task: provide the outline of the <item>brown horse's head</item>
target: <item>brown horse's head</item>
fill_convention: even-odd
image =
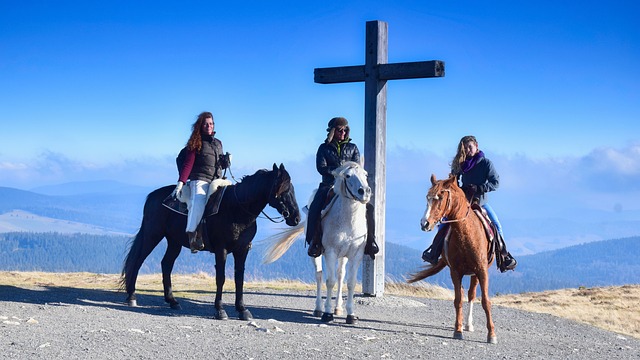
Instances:
[[[434,174],[431,174],[431,181],[432,185],[427,194],[426,198],[427,206],[421,221],[421,227],[423,231],[430,231],[444,218],[452,219],[454,215],[453,211],[457,208],[460,201],[466,201],[464,193],[459,187],[455,175],[450,175],[448,179],[442,180],[437,180]]]

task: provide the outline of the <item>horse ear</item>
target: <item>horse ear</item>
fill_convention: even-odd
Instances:
[[[279,167],[280,171],[284,171],[285,169],[283,163],[281,163]]]
[[[432,185],[435,185],[436,183],[436,179],[435,174],[432,173],[430,180],[431,180]]]
[[[277,167],[276,163],[273,163],[273,171],[278,171],[278,167]]]

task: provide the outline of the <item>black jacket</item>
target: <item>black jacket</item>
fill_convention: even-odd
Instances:
[[[333,185],[335,179],[331,172],[342,165],[347,161],[352,161],[360,163],[360,154],[357,146],[353,143],[351,143],[350,139],[339,143],[334,142],[328,143],[324,143],[319,146],[316,156],[316,166],[317,170],[322,176],[322,184],[327,185]]]

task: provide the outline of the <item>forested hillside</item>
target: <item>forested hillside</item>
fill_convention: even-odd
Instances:
[[[490,293],[516,293],[566,288],[636,284],[640,284],[640,237],[634,237],[590,243],[518,258],[519,264],[515,272],[499,273],[493,265],[491,269]],[[122,236],[103,236],[79,234],[70,235],[54,233],[19,233],[0,234],[0,270],[70,272],[120,273],[130,238]],[[302,240],[298,240],[282,258],[271,264],[261,264],[265,246],[259,242],[254,243],[246,264],[246,275],[248,279],[294,279],[309,282],[315,281],[312,264]],[[403,281],[408,275],[423,266],[419,251],[392,243],[387,243],[385,268],[388,279]],[[214,274],[214,255],[204,252],[192,254],[185,248],[176,262],[174,273],[192,273],[203,272]],[[141,269],[141,273],[160,273],[160,261],[166,247],[164,240],[147,259]],[[451,284],[448,270],[444,270],[439,274],[425,281],[450,288]],[[233,257],[229,256],[226,277],[233,277]]]

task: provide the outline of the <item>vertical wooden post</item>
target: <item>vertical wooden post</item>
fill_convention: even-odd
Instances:
[[[368,180],[373,195],[371,201],[374,207],[375,215],[374,219],[376,239],[380,249],[374,260],[365,255],[363,262],[362,285],[364,294],[372,296],[382,296],[384,292],[385,264],[385,237],[386,193],[386,110],[387,80],[379,80],[379,65],[388,63],[387,42],[387,23],[378,21],[371,21],[366,23],[365,93],[364,166],[369,175]]]
[[[365,255],[363,261],[363,294],[373,296],[380,296],[384,295],[386,241],[385,236],[386,182],[386,80],[444,77],[444,62],[437,60],[388,64],[387,30],[388,26],[386,22],[378,21],[368,21],[366,25],[366,48],[365,65],[314,69],[314,82],[324,84],[358,82],[365,82],[365,123],[364,166],[369,175],[368,181],[372,189],[373,196],[371,202],[374,206],[376,239],[380,250],[374,261],[369,256]]]

